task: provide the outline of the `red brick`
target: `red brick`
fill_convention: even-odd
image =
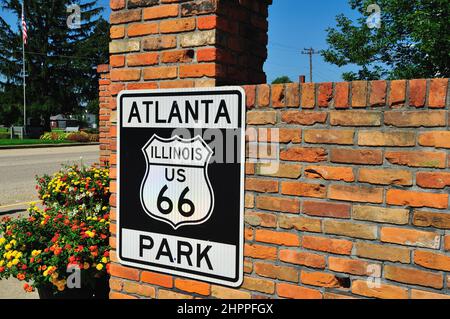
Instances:
[[[207,77],[212,77],[216,76],[217,72],[217,68],[216,64],[203,64],[181,65],[180,68],[180,78],[197,78],[206,76]]]
[[[268,260],[276,260],[277,258],[277,248],[268,246],[252,244],[245,244],[244,251],[244,256],[252,258]]]
[[[346,167],[324,166],[307,166],[305,169],[305,176],[308,178],[314,179],[335,180],[339,181],[351,182],[355,181],[355,178],[352,167]]]
[[[110,8],[113,10],[117,10],[124,9],[126,4],[125,2],[127,2],[124,0],[110,0]]]
[[[445,294],[441,294],[432,292],[419,290],[415,289],[412,289],[411,292],[411,299],[428,299],[426,300],[435,299],[450,299],[450,295]]]
[[[431,227],[443,229],[450,229],[450,214],[446,213],[440,213],[421,211],[415,211],[413,218],[413,225],[421,227]]]
[[[163,33],[178,33],[182,32],[193,31],[194,30],[196,26],[196,22],[195,18],[183,18],[185,19],[166,20],[162,20],[160,23],[160,32]]]
[[[429,207],[433,208],[444,209],[448,208],[448,194],[440,194],[419,192],[402,190],[394,189],[388,189],[386,196],[386,200],[388,204],[393,205],[405,206],[416,207]]]
[[[384,244],[376,244],[364,242],[356,242],[356,256],[369,259],[381,260],[385,261],[398,262],[408,264],[410,263],[410,250],[406,248],[402,247],[396,247]]]
[[[354,130],[320,129],[316,129],[312,130],[309,129],[304,131],[304,142],[312,144],[329,144],[348,145],[352,145],[355,133]]]
[[[392,266],[394,265],[385,265],[384,270],[384,277],[390,280],[408,284],[424,286],[439,289],[443,288],[443,275],[411,268]]]
[[[430,82],[429,100],[428,103],[429,107],[436,108],[444,108],[446,105],[446,99],[448,82],[449,80],[445,78],[446,79],[431,79]]]
[[[177,77],[177,67],[175,66],[160,66],[162,67],[157,67],[145,68],[143,71],[144,75],[143,75],[145,80],[149,80],[168,79],[173,79]]]
[[[268,84],[264,84],[262,85],[258,85],[257,90],[257,94],[256,103],[258,107],[268,107],[270,102],[271,86],[267,85]]]
[[[302,208],[302,213],[312,216],[324,217],[343,218],[350,218],[350,212],[351,206],[348,204],[334,203],[322,202],[304,201]]]
[[[110,58],[110,63],[111,67],[119,68],[124,66],[125,64],[125,56],[121,55],[111,55]]]
[[[287,84],[286,85],[286,90],[285,101],[286,107],[299,107],[300,103],[299,87],[299,83],[289,83]]]
[[[414,80],[410,80],[409,83],[409,105],[415,107],[423,107],[425,104],[426,92],[426,88],[427,84],[425,79],[416,79]]]
[[[379,203],[383,203],[383,189],[370,187],[360,186],[333,185],[330,185],[328,195],[330,199],[358,202]]]
[[[157,34],[158,32],[159,27],[157,23],[144,23],[140,24],[133,24],[129,26],[128,25],[128,30],[127,32],[129,37],[134,37],[147,35],[152,34]]]
[[[195,84],[194,81],[190,80],[174,80],[172,81],[164,81],[159,83],[159,85],[161,89],[166,88],[190,88],[194,87]]]
[[[347,82],[340,82],[335,84],[335,92],[334,105],[336,109],[344,109],[349,107],[349,83]]]
[[[380,284],[370,283],[364,280],[357,280],[352,282],[352,293],[363,296],[367,297],[371,297],[383,299],[408,299],[408,291],[406,288],[402,288],[397,286],[385,284]]]
[[[128,83],[127,85],[127,89],[129,90],[133,90],[150,89],[155,89],[158,87],[156,83],[152,82],[145,82],[143,83]]]
[[[286,111],[281,113],[282,121],[288,124],[312,125],[320,123],[325,123],[327,119],[328,115],[324,112],[319,112],[297,111]]]
[[[302,238],[302,248],[326,252],[335,254],[346,255],[350,255],[352,250],[353,244],[352,242],[347,240],[330,238],[324,237],[318,237],[314,236],[304,235]]]
[[[308,148],[296,147],[292,147],[287,149],[280,152],[280,159],[287,161],[310,162],[312,163],[325,161],[327,158],[327,151],[322,148]]]
[[[448,186],[450,186],[450,173],[446,172],[417,172],[416,177],[416,182],[418,186],[425,188],[443,189],[444,188]]]
[[[341,149],[332,149],[331,151],[330,158],[331,162],[336,163],[350,164],[373,165],[381,165],[383,162],[382,152],[379,150],[363,150],[345,149],[339,148]]]
[[[439,148],[449,148],[450,150],[450,132],[448,131],[431,131],[429,132],[423,132],[419,133],[419,144],[422,146],[427,146]]]
[[[295,250],[280,250],[280,254],[279,257],[280,261],[281,261],[293,264],[307,266],[307,267],[324,269],[326,264],[325,256],[308,252],[303,252]]]
[[[320,291],[309,288],[299,286],[295,285],[282,283],[278,283],[277,286],[277,292],[278,296],[285,298],[298,299],[322,299],[322,294]]]
[[[414,253],[414,263],[420,266],[427,268],[446,271],[450,271],[450,256],[433,252],[416,250]]]
[[[266,213],[256,212],[247,211],[245,214],[245,222],[250,225],[253,226],[258,226],[276,228],[277,224],[277,215],[273,214]]]
[[[304,83],[302,84],[301,85],[301,107],[304,108],[308,109],[316,107],[315,106],[315,84],[313,83]]]
[[[391,131],[387,132],[371,131],[360,131],[358,135],[358,145],[363,146],[388,146],[397,147],[416,146],[416,133],[412,131]]]
[[[337,288],[341,287],[338,280],[335,275],[321,272],[310,272],[302,271],[300,278],[301,283],[308,285],[321,287],[332,288]]]
[[[128,279],[137,281],[138,279],[139,281],[139,270],[132,268],[125,267],[117,264],[112,263],[110,266],[110,272],[112,276]]]
[[[274,111],[252,111],[247,113],[247,124],[252,125],[276,124],[277,119],[276,121],[277,113]]]
[[[293,233],[281,232],[266,230],[260,229],[256,230],[255,240],[260,242],[267,243],[275,244],[283,246],[292,246],[296,247],[300,246],[300,241],[298,235]]]
[[[293,282],[298,282],[299,274],[295,268],[286,266],[280,266],[261,262],[257,262],[255,265],[255,271],[259,276]]]
[[[198,19],[198,26],[199,30],[207,30],[214,29],[217,27],[218,21],[217,22],[218,18],[217,16],[199,16]]]
[[[210,284],[193,280],[192,280],[177,278],[175,281],[175,286],[176,288],[187,292],[192,293],[198,294],[206,296],[210,295]]]
[[[141,74],[141,73],[140,69],[114,69],[112,70],[111,71],[111,80],[114,81],[135,81],[140,80]]]
[[[299,209],[300,203],[298,199],[285,198],[277,197],[262,196],[258,196],[256,200],[256,204],[257,208],[265,210],[292,213],[298,213]]]
[[[367,96],[368,82],[366,81],[355,81],[351,83],[352,87],[352,107],[357,108],[362,107],[366,107],[367,105]]]
[[[243,284],[241,288],[253,291],[257,291],[263,293],[269,294],[273,294],[275,291],[275,284],[273,281],[269,280],[250,277],[245,277],[244,280]]]
[[[109,297],[109,299],[138,299],[138,297],[133,296],[121,293],[115,292],[110,292]]]
[[[356,238],[367,239],[377,239],[377,227],[369,224],[357,223],[346,221],[341,221],[332,219],[330,220],[324,220],[323,224],[324,226],[324,233],[344,236]]]
[[[161,274],[147,271],[143,271],[141,275],[141,281],[147,283],[159,286],[168,288],[172,288],[173,286],[173,277],[169,275]]]
[[[369,111],[360,110],[356,111],[344,110],[338,111],[330,111],[330,124],[333,126],[352,126],[350,127],[359,126],[381,126],[381,112]]]
[[[403,170],[381,169],[360,169],[359,174],[359,182],[368,183],[379,185],[395,185],[412,186],[412,173],[408,171]]]
[[[395,227],[382,227],[381,230],[380,241],[385,242],[394,243],[409,246],[413,246],[431,248],[438,249],[440,244],[440,235],[433,232],[423,231],[412,229],[399,228]]]
[[[386,97],[387,85],[386,81],[372,81],[371,84],[371,89],[370,94],[369,105],[373,107],[381,107],[386,105]]]
[[[143,11],[143,16],[144,20],[160,19],[178,16],[179,12],[179,5],[175,4],[171,4],[173,5],[160,5],[152,7],[146,8]]]
[[[409,210],[405,209],[397,208],[388,208],[372,206],[359,205],[354,207],[353,205],[352,218],[358,220],[362,220],[373,221],[381,223],[388,223],[402,225],[408,224],[409,220]]]
[[[112,12],[110,16],[110,23],[111,25],[118,24],[123,24],[138,21],[142,20],[141,19],[141,9],[136,9],[134,10],[120,11],[116,12]]]
[[[396,108],[401,107],[405,104],[406,100],[406,81],[404,80],[395,80],[391,82],[390,94],[389,101],[389,106]]]
[[[110,38],[113,39],[119,39],[124,38],[125,34],[125,30],[124,26],[112,26],[110,29]]]
[[[283,84],[274,84],[276,85],[272,85],[272,105],[274,108],[278,108],[286,106],[285,105],[285,88]]]
[[[131,54],[127,55],[127,65],[130,66],[140,66],[153,65],[158,64],[158,61],[159,57],[157,53],[140,53],[138,54]]]
[[[371,264],[365,261],[354,259],[343,258],[330,256],[328,260],[328,268],[333,271],[338,272],[345,273],[362,276],[373,275],[374,269],[377,269],[377,273],[380,266],[376,264]]]
[[[319,107],[323,107],[325,108],[329,106],[331,101],[332,101],[333,95],[333,83],[331,82],[325,82],[327,83],[323,83],[319,84],[318,101],[318,105]]]
[[[281,215],[278,219],[278,227],[285,229],[295,229],[300,231],[315,232],[320,233],[322,230],[321,219],[310,218],[301,216],[288,217],[290,216]]]
[[[248,191],[252,191],[270,193],[274,193],[278,192],[278,181],[272,180],[261,179],[253,178],[247,178],[246,181],[245,185],[245,189]]]
[[[386,159],[392,164],[414,167],[444,168],[446,164],[446,154],[441,152],[410,151],[397,152],[389,151],[386,154]]]
[[[321,198],[326,198],[326,186],[319,184],[312,184],[300,182],[282,182],[281,187],[281,193],[285,195],[289,195],[306,197]]]
[[[129,294],[134,294],[149,298],[155,298],[156,294],[156,291],[154,287],[149,286],[140,284],[140,283],[126,281],[126,282],[123,283],[123,291]]]
[[[446,111],[388,111],[384,113],[384,121],[386,125],[390,125],[398,127],[444,127],[447,125],[446,120]]]

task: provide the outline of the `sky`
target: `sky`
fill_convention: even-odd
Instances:
[[[264,68],[269,83],[279,76],[287,75],[297,83],[299,75],[305,75],[309,80],[309,56],[300,54],[303,49],[311,47],[317,50],[327,49],[326,36],[326,28],[336,26],[335,16],[342,13],[351,18],[357,17],[356,13],[349,8],[348,0],[322,0],[318,1],[300,0],[274,0],[269,9],[269,36],[268,57]],[[354,66],[341,68],[325,62],[321,55],[313,55],[313,82],[342,81],[342,72],[355,70]],[[12,24],[17,24],[17,18],[5,12],[0,10],[0,15]],[[99,0],[99,5],[105,8],[104,17],[109,18],[109,0]]]

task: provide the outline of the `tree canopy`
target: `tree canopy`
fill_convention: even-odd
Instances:
[[[108,61],[109,24],[101,16],[102,8],[97,5],[97,0],[25,0],[25,14],[28,30],[28,43],[26,47],[27,99],[29,116],[41,118],[49,122],[49,116],[58,113],[79,113],[90,101],[97,99],[97,77],[95,66]],[[22,86],[22,59],[21,0],[2,0],[1,7],[18,18],[15,26],[11,26],[0,16],[0,103],[7,104],[9,109],[22,104],[22,90],[15,89]],[[81,14],[79,27],[69,26],[70,17],[73,12],[67,9],[74,4],[79,6]],[[4,104],[0,109],[6,109]]]
[[[293,81],[287,76],[279,76],[281,77],[277,77],[274,81],[273,79],[272,84],[277,84],[292,83]]]
[[[354,64],[360,68],[357,72],[348,72],[343,74],[343,78],[348,81],[360,79],[370,80],[383,78],[390,79],[401,79],[443,77],[450,77],[450,30],[449,26],[450,6],[450,1],[446,0],[377,0],[376,2],[381,11],[379,12],[380,22],[379,28],[368,22],[368,18],[376,17],[377,13],[370,5],[375,2],[371,0],[349,0],[349,4],[353,10],[357,10],[361,16],[355,21],[341,14],[336,17],[337,27],[327,29],[328,34],[327,39],[329,48],[322,53],[325,60],[338,66]]]

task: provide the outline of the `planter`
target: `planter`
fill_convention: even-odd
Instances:
[[[91,286],[85,285],[78,289],[67,289],[61,292],[54,293],[53,287],[50,285],[42,286],[38,288],[38,292],[40,299],[52,299],[56,300],[67,299],[108,299],[109,295],[109,276],[104,276],[95,280],[95,284],[93,288]]]

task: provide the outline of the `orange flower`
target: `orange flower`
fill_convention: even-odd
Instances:
[[[20,272],[17,276],[17,279],[21,281],[23,281],[25,278],[25,274],[21,273]]]

